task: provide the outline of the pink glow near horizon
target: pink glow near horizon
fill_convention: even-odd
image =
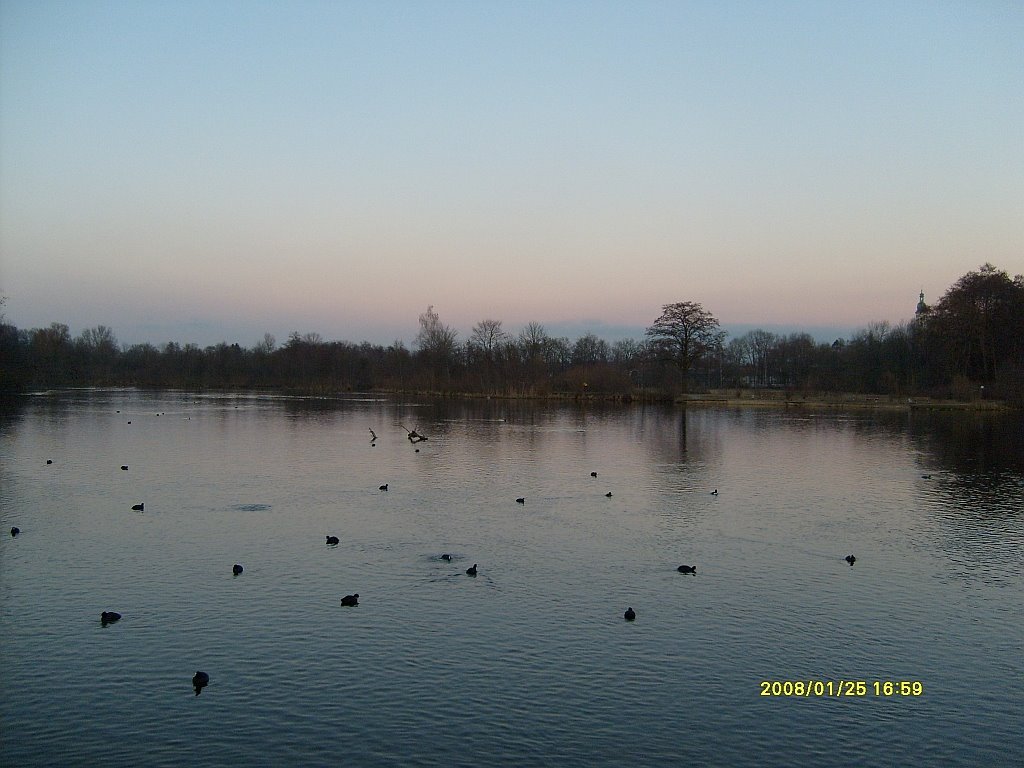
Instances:
[[[530,321],[580,329],[645,328],[670,301],[698,300],[725,325],[852,328],[910,319],[920,290],[934,303],[958,277],[988,261],[1012,274],[1024,272],[1024,53],[1024,9],[1012,5],[897,7],[879,1],[849,7],[811,2],[761,8],[747,4],[598,4],[594,6],[436,3],[420,6],[246,4],[54,5],[14,1],[0,6],[0,282],[6,319],[25,329],[63,321],[75,332],[105,323],[124,341],[256,342],[267,331],[282,339],[292,330],[354,341],[412,340],[427,304],[464,334],[484,318],[500,319],[513,333]]]

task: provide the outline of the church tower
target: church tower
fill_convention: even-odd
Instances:
[[[924,298],[924,293],[922,289],[919,295],[919,301],[917,305],[916,311],[915,315],[919,317],[922,315],[926,314],[931,308],[925,303]]]

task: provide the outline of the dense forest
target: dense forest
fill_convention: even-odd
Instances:
[[[1024,279],[987,264],[961,277],[931,308],[921,303],[913,320],[893,326],[884,322],[872,323],[849,338],[821,344],[805,333],[779,335],[759,329],[730,340],[711,313],[692,301],[666,306],[642,339],[609,343],[590,333],[575,340],[550,336],[540,323],[530,323],[517,334],[506,333],[500,320],[482,319],[463,342],[430,306],[419,318],[419,331],[412,349],[399,342],[387,346],[323,340],[318,333],[292,333],[282,345],[269,334],[251,348],[225,343],[204,347],[179,343],[119,345],[113,330],[102,325],[73,337],[64,323],[24,331],[0,319],[0,390],[12,394],[46,387],[113,386],[243,389],[262,388],[309,393],[372,391],[456,393],[519,397],[560,395],[658,399],[717,389],[775,389],[793,393],[849,392],[899,397],[928,396],[968,400],[985,397],[1024,406]]]

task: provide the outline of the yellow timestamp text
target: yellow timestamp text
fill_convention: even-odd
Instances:
[[[805,680],[760,680],[760,696],[779,697],[834,697],[918,697],[924,694],[924,686],[921,681],[911,680],[882,680],[809,679]]]

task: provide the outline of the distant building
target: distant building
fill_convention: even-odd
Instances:
[[[926,314],[930,311],[930,307],[925,303],[923,289],[919,295],[919,301],[917,305],[915,316],[920,317]]]

